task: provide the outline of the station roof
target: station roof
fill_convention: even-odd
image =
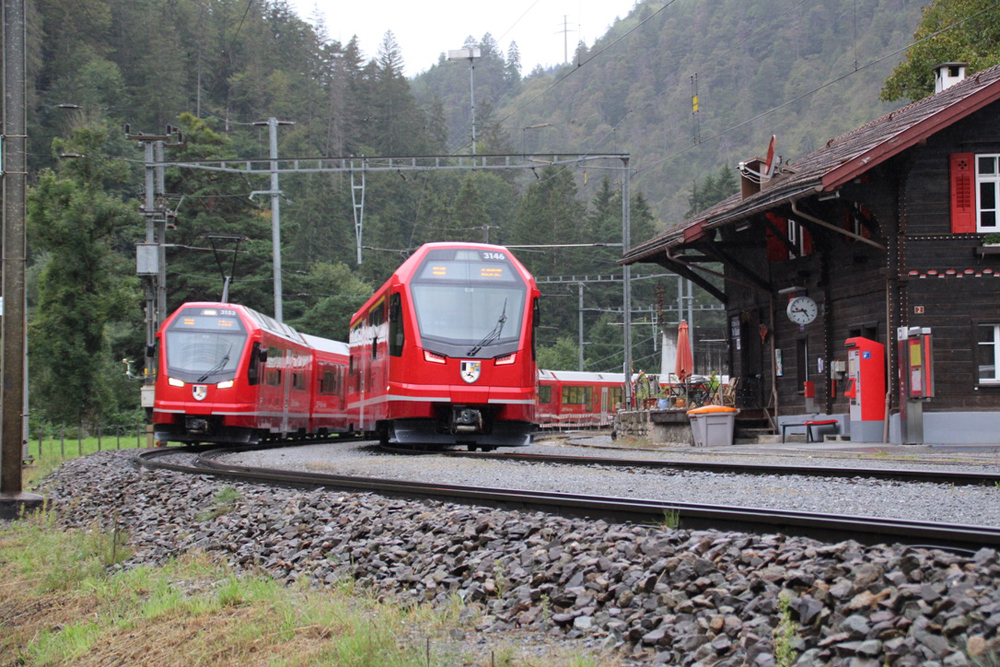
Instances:
[[[702,237],[710,230],[738,222],[808,196],[831,192],[949,126],[996,101],[1000,96],[1000,64],[972,75],[944,90],[889,113],[867,124],[829,141],[821,148],[791,164],[790,169],[772,179],[761,191],[746,197],[736,194],[711,207],[650,240],[640,243],[623,255],[618,264],[656,262],[656,257],[669,249]]]

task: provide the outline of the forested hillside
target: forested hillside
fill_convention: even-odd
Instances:
[[[33,186],[29,196],[31,382],[34,419],[69,424],[123,418],[137,409],[137,382],[125,376],[122,358],[141,368],[144,349],[142,288],[134,273],[134,244],[143,239],[143,147],[125,133],[163,134],[168,123],[183,133],[166,158],[187,161],[267,157],[269,116],[289,123],[278,127],[280,157],[421,155],[471,152],[467,63],[442,61],[411,81],[402,76],[404,58],[389,32],[378,46],[328,40],[324,26],[295,15],[284,0],[39,0],[29,4],[29,160]],[[763,150],[771,133],[778,134],[779,153],[791,159],[885,111],[878,90],[913,34],[923,2],[900,0],[648,0],[590,48],[580,45],[573,66],[522,73],[515,45],[503,47],[484,34],[476,70],[477,153],[631,153],[633,242],[641,241],[704,202],[704,193],[733,182],[725,170]],[[620,170],[547,168],[523,173],[486,171],[367,174],[364,204],[363,263],[356,264],[351,175],[340,173],[285,174],[281,181],[284,320],[310,333],[345,339],[348,317],[412,249],[426,241],[458,239],[542,245],[621,242]],[[189,299],[218,299],[226,273],[234,276],[230,299],[273,314],[269,201],[267,178],[170,167],[160,205],[172,213],[167,239],[167,284],[170,309]],[[594,283],[585,292],[585,355],[587,370],[621,370],[620,283]],[[540,356],[546,366],[576,368],[577,284],[543,285],[545,311]],[[613,273],[618,248],[517,251],[539,277]],[[668,325],[675,321],[676,281],[671,277],[636,282],[633,306]],[[656,368],[655,328],[643,323],[634,333],[636,367]],[[247,239],[221,264],[210,250],[212,234],[242,235]],[[696,122],[690,107],[695,75],[702,108]],[[699,313],[696,327],[714,323]]]
[[[879,102],[879,90],[910,42],[926,0],[646,0],[590,48],[579,45],[572,64],[549,71],[535,71],[516,86],[500,75],[507,61],[489,35],[480,40],[485,54],[476,68],[477,107],[482,100],[490,105],[491,116],[481,118],[481,123],[497,122],[506,129],[511,147],[518,151],[627,152],[632,154],[636,180],[663,225],[678,222],[687,208],[692,182],[704,180],[710,173],[763,153],[772,134],[778,135],[778,152],[791,161],[824,143],[899,106]],[[424,104],[435,98],[445,101],[452,150],[469,144],[467,63],[442,61],[414,81],[415,94]],[[700,100],[700,114],[692,114],[692,98],[696,90]],[[594,183],[581,192],[590,194]]]

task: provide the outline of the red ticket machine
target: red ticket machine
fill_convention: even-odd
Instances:
[[[885,349],[883,344],[863,337],[856,337],[845,340],[845,346],[848,350],[847,376],[846,380],[847,386],[844,396],[850,399],[849,407],[851,427],[850,434],[852,441],[869,442],[882,442],[885,411],[886,380],[885,371]]]

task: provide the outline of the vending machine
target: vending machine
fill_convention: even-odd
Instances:
[[[885,349],[881,343],[862,337],[856,337],[845,340],[845,346],[848,350],[847,371],[845,397],[849,398],[850,434],[852,441],[869,442],[882,442],[884,438],[885,400],[886,396]]]
[[[900,419],[902,444],[924,444],[923,406],[926,401],[934,397],[934,378],[932,360],[932,344],[931,329],[926,327],[900,327],[897,331],[897,347],[899,363]]]

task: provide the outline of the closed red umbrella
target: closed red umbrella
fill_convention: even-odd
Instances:
[[[693,358],[690,340],[689,327],[686,321],[681,321],[678,330],[675,373],[680,381],[683,382],[693,373]]]

